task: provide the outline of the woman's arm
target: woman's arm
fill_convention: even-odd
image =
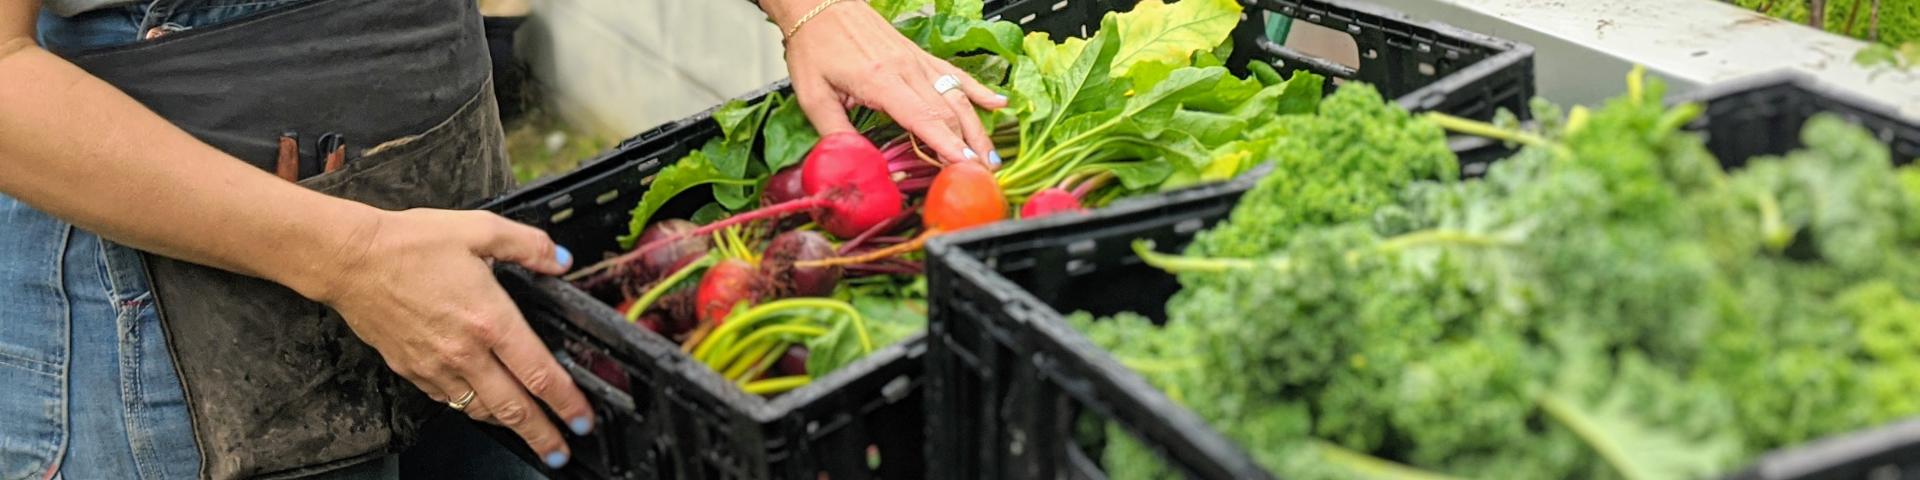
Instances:
[[[1006,106],[1006,99],[972,79],[967,73],[925,52],[902,35],[863,0],[758,0],[758,4],[783,33],[794,30],[787,42],[787,63],[799,103],[815,128],[823,134],[853,130],[845,112],[849,104],[863,105],[887,114],[949,161],[976,160],[997,166],[999,160],[987,133],[975,112],[975,107],[995,109]],[[935,80],[948,74],[961,81],[959,89],[943,94],[935,90]],[[811,12],[816,14],[801,24],[801,19]],[[834,3],[814,11],[826,2]]]
[[[37,46],[33,39],[38,0],[0,0],[0,135],[0,191],[63,220],[138,249],[278,282],[337,309],[361,338],[379,350],[392,368],[442,400],[465,393],[446,385],[474,385],[479,402],[522,435],[539,452],[565,452],[563,439],[529,398],[528,389],[568,419],[590,419],[591,412],[580,393],[527,326],[491,274],[488,259],[514,262],[553,275],[566,269],[545,233],[487,213],[422,210],[391,212],[313,192],[255,168],[193,138],[110,85]]]

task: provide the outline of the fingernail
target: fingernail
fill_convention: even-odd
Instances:
[[[1003,160],[996,150],[990,150],[988,156],[988,162],[991,166],[996,168],[1002,165]]]
[[[580,416],[570,420],[569,425],[572,431],[577,435],[584,435],[590,432],[591,423],[586,417]]]
[[[974,160],[978,158],[977,154],[972,148],[968,148],[963,150],[963,155],[964,159],[969,160]]]
[[[568,456],[565,452],[559,451],[547,453],[544,459],[545,462],[550,468],[557,469],[565,465],[568,460]]]
[[[555,258],[558,263],[563,266],[568,266],[572,264],[573,256],[569,250],[562,246],[556,245],[555,248]]]
[[[1003,103],[1008,102],[1009,98],[1005,95],[996,95],[997,100]]]

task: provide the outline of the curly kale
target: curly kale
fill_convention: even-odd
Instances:
[[[1274,140],[1266,149],[1268,160],[1274,163],[1274,172],[1261,180],[1260,185],[1248,193],[1230,221],[1196,239],[1191,253],[1210,256],[1256,257],[1284,246],[1296,228],[1364,219],[1381,206],[1389,204],[1401,188],[1419,179],[1452,180],[1458,177],[1458,164],[1447,146],[1444,132],[1437,125],[1420,121],[1395,104],[1385,101],[1370,84],[1346,84],[1322,101],[1316,114],[1282,116],[1263,128]]]
[[[1549,107],[1548,131],[1518,132],[1441,116],[1410,117],[1350,84],[1326,99],[1319,115],[1284,119],[1289,134],[1270,153],[1279,168],[1245,196],[1228,220],[1199,236],[1183,257],[1154,253],[1148,244],[1136,245],[1148,263],[1179,274],[1183,289],[1168,302],[1165,327],[1136,318],[1104,322],[1081,316],[1075,324],[1283,476],[1334,479],[1381,471],[1507,478],[1668,478],[1723,474],[1761,452],[1920,413],[1920,264],[1920,168],[1894,168],[1884,145],[1836,117],[1817,116],[1804,127],[1805,149],[1726,173],[1696,135],[1679,130],[1699,109],[1662,105],[1660,85],[1632,78],[1627,95],[1592,111],[1576,108],[1562,119]],[[1458,182],[1435,125],[1516,141],[1526,147],[1476,181]],[[1151,450],[1121,441],[1107,442],[1107,465],[1142,465]],[[1326,122],[1339,114],[1358,120]]]

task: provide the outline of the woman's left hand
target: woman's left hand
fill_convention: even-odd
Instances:
[[[846,113],[850,105],[862,105],[885,113],[948,161],[980,161],[997,168],[999,159],[974,107],[996,109],[1004,107],[1008,100],[952,65],[921,50],[862,0],[839,0],[806,21],[788,40],[786,58],[798,102],[817,131],[822,135],[855,130]],[[825,0],[761,0],[761,5],[784,33]],[[958,80],[958,86],[941,93],[935,83],[945,75]]]

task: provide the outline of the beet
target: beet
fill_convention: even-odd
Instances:
[[[718,324],[725,319],[735,306],[743,301],[750,303],[759,300],[760,283],[757,271],[751,264],[739,259],[728,259],[720,262],[707,271],[698,286],[696,294],[696,313],[700,322]]]
[[[807,375],[806,366],[809,356],[809,352],[805,346],[799,345],[792,345],[787,351],[777,362],[775,368],[782,376]]]
[[[668,239],[679,238],[654,249],[640,253],[637,266],[638,273],[647,283],[672,273],[684,266],[697,260],[709,250],[709,239],[705,236],[694,236],[685,234],[695,231],[699,226],[689,221],[681,219],[670,219],[660,221],[648,226],[638,238],[636,244],[645,245]]]
[[[827,208],[813,210],[815,221],[829,232],[842,238],[851,238],[899,214],[905,197],[891,180],[887,165],[879,150],[865,137],[853,132],[844,132],[823,137],[815,146],[803,163],[801,179],[803,188],[809,197],[827,199]]]
[[[802,168],[796,166],[786,168],[772,175],[769,179],[762,196],[762,205],[770,205],[800,199],[807,196],[802,180]]]
[[[779,298],[825,296],[831,294],[843,274],[839,267],[818,267],[796,268],[794,262],[825,259],[835,256],[835,248],[829,240],[819,233],[810,231],[788,231],[777,236],[771,241],[762,260],[761,268],[771,294]]]
[[[1078,211],[1084,210],[1079,198],[1069,191],[1058,188],[1048,188],[1038,192],[1031,196],[1021,210],[1021,218],[1037,218],[1061,212]]]

